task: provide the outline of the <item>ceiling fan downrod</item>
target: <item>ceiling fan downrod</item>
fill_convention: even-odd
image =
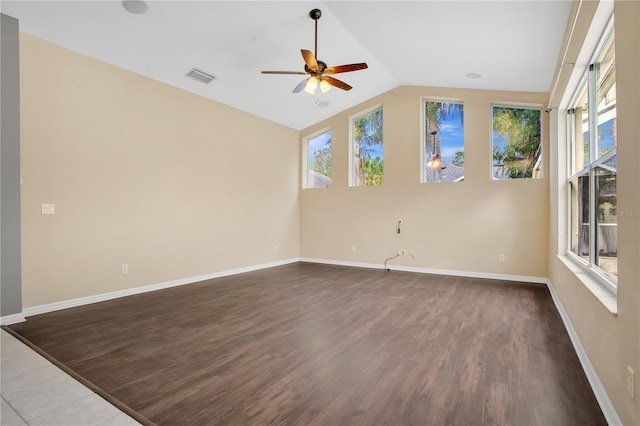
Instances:
[[[314,9],[310,11],[309,15],[315,22],[315,48],[314,55],[317,60],[318,57],[317,52],[318,30],[318,20],[320,19],[321,15],[321,10],[319,9]]]

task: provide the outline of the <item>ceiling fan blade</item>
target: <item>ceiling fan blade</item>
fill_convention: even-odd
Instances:
[[[369,68],[366,63],[356,63],[352,64],[342,65],[330,67],[324,70],[322,74],[332,74],[348,72],[360,70]]]
[[[308,68],[312,70],[313,71],[317,71],[319,68],[317,61],[315,57],[311,51],[302,49],[301,52],[304,60]]]
[[[302,75],[306,75],[307,73],[300,71],[262,71],[262,74],[287,74]]]
[[[303,90],[306,86],[307,82],[308,79],[306,79],[304,80],[296,86],[292,92],[294,93],[298,93]]]
[[[329,76],[323,76],[322,79],[326,81],[333,86],[337,87],[343,90],[347,91],[352,89],[352,86],[349,85],[340,80],[337,79]]]

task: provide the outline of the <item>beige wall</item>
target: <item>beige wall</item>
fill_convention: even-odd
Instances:
[[[301,223],[301,257],[381,264],[401,248],[415,251],[415,260],[405,256],[394,260],[390,264],[411,267],[536,277],[547,277],[548,211],[548,171],[544,171],[544,179],[500,181],[491,181],[491,103],[500,101],[546,105],[548,94],[487,91],[425,87],[400,87],[300,132],[304,136],[326,127],[332,128],[333,158],[333,187],[325,189],[303,189],[300,195]],[[463,99],[465,138],[465,181],[456,183],[420,183],[420,134],[421,108],[420,99],[425,96]],[[384,119],[384,185],[377,187],[348,187],[348,138],[349,116],[382,103]],[[545,169],[548,159],[547,115],[543,113],[543,144]],[[402,218],[402,234],[396,234],[396,223]],[[505,263],[498,262],[499,254],[505,254]],[[352,253],[352,245],[356,245],[357,251]]]
[[[23,306],[27,307],[297,257],[299,249],[298,220],[298,132],[130,72],[106,64],[21,33],[22,195]],[[56,215],[41,215],[41,203],[55,203]],[[129,275],[121,274],[121,264],[129,264]]]
[[[640,425],[640,348],[640,221],[638,217],[640,210],[640,126],[640,83],[638,77],[640,73],[640,2],[616,1],[614,10],[616,37],[616,59],[618,134],[618,212],[628,212],[618,216],[618,280],[617,315],[613,314],[558,257],[566,246],[563,240],[567,237],[566,228],[563,224],[566,212],[566,199],[563,175],[553,177],[551,183],[551,195],[552,199],[549,260],[549,277],[590,361],[603,385],[622,423],[626,425]],[[634,400],[626,392],[626,366],[631,366],[636,374],[636,395]],[[561,125],[552,141],[559,141],[555,154],[561,170],[564,159],[564,131]],[[595,10],[593,2],[588,2],[578,22],[578,27],[587,28]],[[569,56],[575,55],[582,46],[582,38],[578,38],[570,46]],[[564,111],[559,111],[558,121],[562,123]],[[559,89],[560,94],[565,91],[566,81]]]

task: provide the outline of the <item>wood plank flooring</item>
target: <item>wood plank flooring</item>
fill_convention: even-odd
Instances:
[[[157,425],[254,424],[347,425],[397,424],[402,425],[602,425],[606,423],[545,285],[302,263],[297,263],[35,316],[10,327],[45,352]]]

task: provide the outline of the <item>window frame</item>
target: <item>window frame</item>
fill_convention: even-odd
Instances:
[[[463,109],[462,113],[464,118],[464,106],[465,106],[463,98],[430,96],[420,96],[420,156],[419,160],[420,174],[420,183],[425,183],[429,184],[434,183],[459,183],[464,181],[464,179],[451,182],[433,181],[427,181],[426,160],[426,119],[425,102],[453,103],[462,105]],[[463,147],[464,145],[464,137],[466,137],[465,127],[463,123]]]
[[[333,140],[333,131],[331,127],[326,127],[321,129],[303,137],[302,140],[302,150],[301,154],[302,158],[301,183],[301,189],[327,189],[331,187],[309,187],[308,177],[309,167],[308,160],[309,162],[309,144],[310,140],[314,139],[322,135],[330,132],[332,133],[331,156],[333,161],[333,153],[334,149]],[[332,180],[332,187],[333,185],[333,178]]]
[[[544,158],[545,152],[544,148],[545,138],[545,122],[543,114],[544,110],[544,106],[537,103],[516,102],[508,101],[494,101],[490,103],[489,113],[490,129],[489,172],[491,181],[537,181],[545,179],[545,167]],[[511,108],[537,110],[540,114],[540,153],[539,158],[542,165],[539,177],[499,179],[495,178],[493,169],[494,165],[493,149],[494,145],[493,130],[493,113],[494,107],[501,108]]]
[[[596,262],[596,236],[597,230],[594,224],[599,223],[596,219],[597,211],[596,176],[595,170],[617,156],[617,145],[603,155],[598,156],[598,118],[597,88],[598,78],[595,65],[602,54],[610,38],[615,35],[614,19],[611,15],[601,35],[587,66],[579,79],[579,83],[575,87],[566,112],[566,170],[565,191],[567,207],[566,212],[567,239],[566,244],[566,256],[612,294],[617,295],[617,280],[613,280]],[[572,251],[572,201],[571,196],[572,188],[571,181],[583,176],[588,176],[589,188],[589,260],[587,260]],[[588,105],[588,121],[589,141],[584,143],[588,143],[588,164],[577,171],[575,165],[575,152],[571,114],[575,114],[575,106],[579,101],[586,83],[587,87]]]
[[[384,111],[383,104],[381,103],[372,106],[348,117],[349,123],[348,150],[348,186],[351,188],[384,186],[384,182],[380,185],[370,185],[362,184],[358,185],[355,178],[354,163],[353,137],[355,130],[355,121],[376,111],[381,110],[383,119],[383,126],[382,159],[384,162]],[[383,180],[384,178],[384,168],[383,170]]]

